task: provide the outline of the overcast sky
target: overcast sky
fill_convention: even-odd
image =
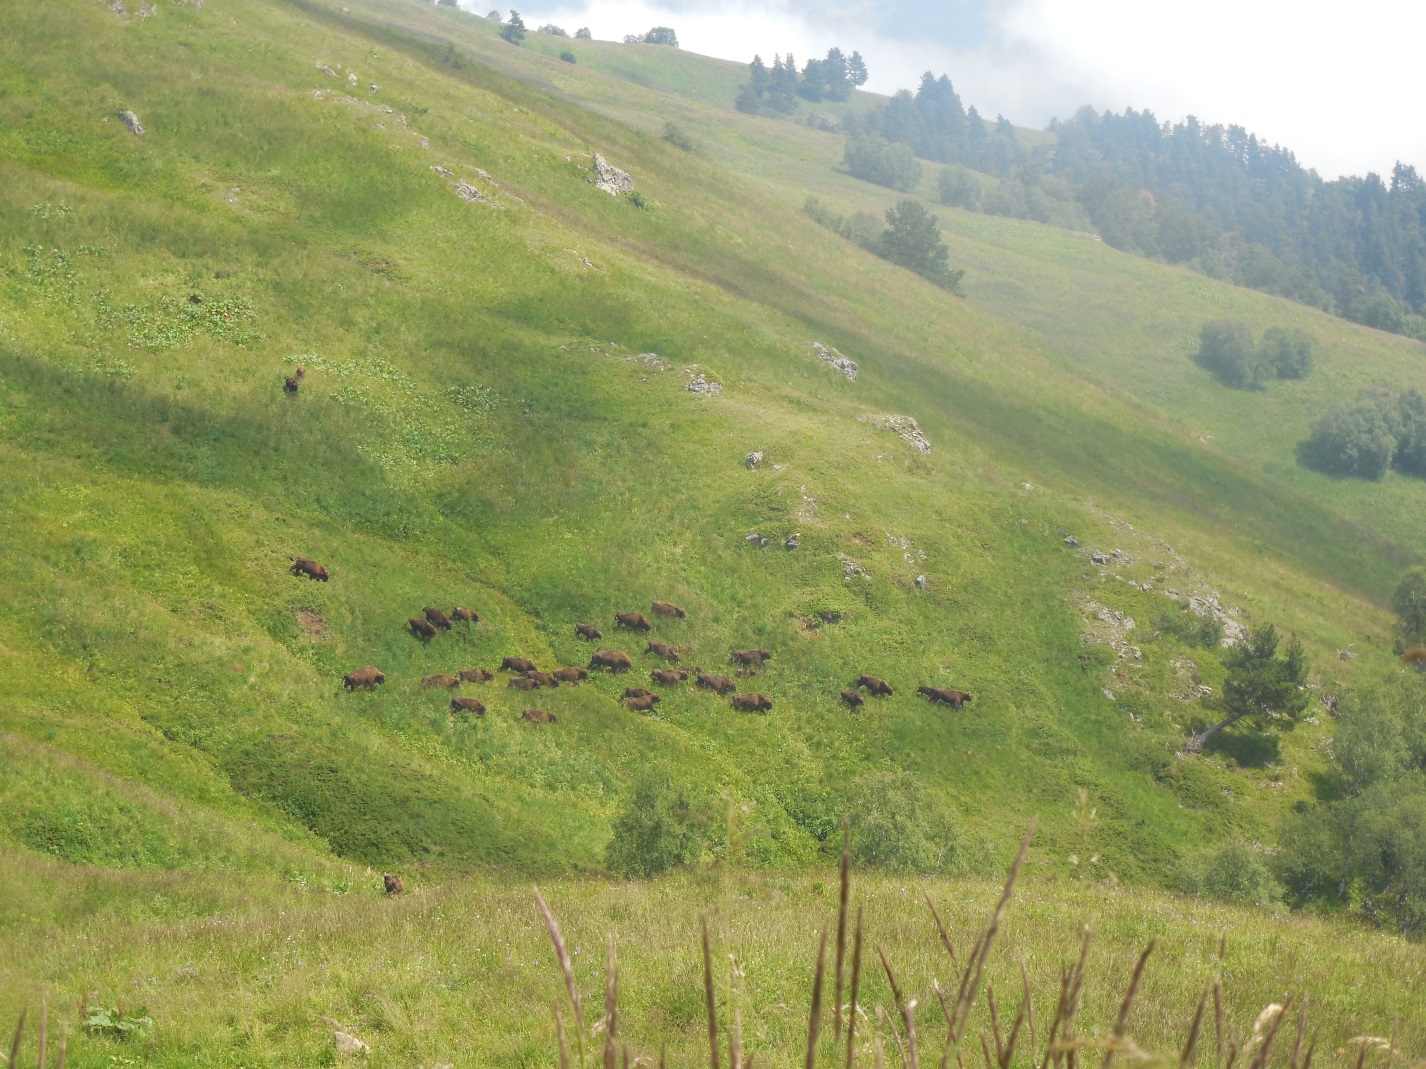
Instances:
[[[1373,0],[1327,5],[1308,0],[913,0],[769,0],[755,5],[742,0],[540,0],[520,9],[530,28],[550,20],[571,31],[587,24],[596,38],[617,40],[655,25],[673,25],[684,49],[740,61],[792,51],[799,65],[833,45],[862,51],[872,76],[867,88],[884,93],[915,86],[923,70],[949,74],[964,102],[990,119],[1002,113],[1019,125],[1042,127],[1053,117],[1067,117],[1084,104],[1121,111],[1127,106],[1152,110],[1161,121],[1193,114],[1206,122],[1236,123],[1295,152],[1300,162],[1328,178],[1373,170],[1386,176],[1398,158],[1426,170],[1426,123],[1421,119],[1420,52],[1426,33],[1426,4]],[[479,0],[460,0],[465,7],[486,9]]]

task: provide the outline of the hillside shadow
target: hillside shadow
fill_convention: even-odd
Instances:
[[[1280,736],[1276,732],[1246,733],[1237,734],[1225,729],[1213,737],[1204,748],[1206,753],[1215,753],[1231,759],[1241,767],[1262,770],[1279,763],[1281,754]]]

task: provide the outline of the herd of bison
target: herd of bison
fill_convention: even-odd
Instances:
[[[546,672],[525,656],[505,656],[498,670],[512,673],[506,685],[524,692],[587,680],[590,670],[605,670],[617,674],[632,669],[634,661],[627,652],[613,649],[596,649],[586,668],[564,667]],[[671,686],[693,679],[697,686],[729,696],[733,709],[764,714],[772,709],[772,700],[761,692],[739,693],[735,679],[696,667],[682,668],[654,667],[649,674],[654,683]],[[424,643],[460,623],[476,627],[482,620],[477,612],[457,605],[449,614],[435,606],[425,606],[422,617],[409,618],[408,625],[413,635]],[[487,683],[495,678],[495,672],[479,667],[460,670],[456,675],[434,674],[421,678],[420,687],[454,690],[464,683]],[[891,696],[895,690],[886,680],[865,673],[839,695],[851,710],[864,705],[861,689],[873,696]],[[773,655],[765,649],[733,649],[730,659],[738,678],[750,678]],[[365,666],[344,676],[342,685],[348,690],[373,689],[387,679],[375,666]],[[958,710],[973,697],[964,691],[921,685],[917,692],[933,703],[944,703]],[[621,696],[631,710],[649,712],[661,699],[655,691],[631,686]],[[290,574],[324,582],[330,580],[327,568],[312,559],[293,558]],[[615,615],[615,626],[637,633],[651,632],[653,623],[642,612],[622,611]],[[453,697],[450,704],[452,714],[462,717],[485,715],[486,706],[475,697]],[[650,637],[643,652],[676,666],[681,660],[677,649],[664,642]],[[684,608],[656,599],[650,609],[657,616],[681,619],[687,617]],[[557,717],[545,709],[525,708],[519,718],[535,723],[556,723]],[[603,639],[603,633],[591,624],[575,624],[576,636],[592,643]]]

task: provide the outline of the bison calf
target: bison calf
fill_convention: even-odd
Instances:
[[[674,604],[663,601],[656,600],[651,603],[651,610],[657,615],[668,617],[682,619],[687,615],[684,609]]]
[[[457,677],[446,674],[432,674],[423,677],[420,681],[419,688],[426,689],[437,687],[452,689],[458,687],[460,682]]]
[[[383,880],[385,893],[390,896],[400,895],[405,892],[404,883],[400,877],[389,873],[383,873]]]
[[[485,706],[479,699],[467,697],[459,697],[451,699],[450,708],[453,713],[473,714],[477,716],[483,716],[487,710]]]
[[[635,631],[644,632],[651,630],[651,623],[643,614],[636,612],[621,612],[616,613],[616,626],[621,626]]]
[[[545,723],[556,723],[558,719],[555,715],[544,709],[532,708],[525,708],[519,718],[534,723],[542,724]]]
[[[963,704],[972,700],[972,696],[968,693],[958,690],[947,688],[935,688],[923,685],[918,687],[918,694],[925,696],[933,703],[938,702],[951,705],[954,709],[959,710]]]
[[[760,649],[733,650],[730,660],[734,663],[753,666],[759,666],[772,658],[772,654],[768,651]]]
[[[861,674],[855,686],[864,688],[873,695],[890,696],[894,694],[892,686],[884,680],[869,674]]]
[[[414,636],[425,642],[437,634],[436,628],[424,619],[418,618],[409,618],[408,625]]]
[[[493,673],[483,668],[471,668],[458,671],[459,679],[463,682],[480,683],[487,682],[494,678]]]
[[[519,690],[529,691],[537,688],[539,685],[535,680],[525,676],[516,676],[509,679],[507,687]]]
[[[632,660],[625,652],[616,650],[603,650],[595,652],[587,668],[607,668],[615,672],[625,671],[632,667]]]
[[[621,696],[625,699],[645,697],[655,693],[644,688],[632,687],[626,687]]]
[[[684,681],[688,676],[689,672],[682,670],[657,668],[650,671],[651,680],[665,684],[670,684]]]
[[[452,626],[451,620],[444,611],[434,606],[426,606],[423,610],[425,618],[434,626],[442,630],[451,630]]]
[[[452,609],[451,617],[454,621],[469,623],[473,625],[479,625],[482,619],[476,611],[461,606],[457,606]]]
[[[653,653],[673,663],[678,663],[680,659],[679,655],[673,647],[659,640],[649,640],[644,653]]]
[[[587,641],[593,641],[602,639],[604,635],[595,627],[587,624],[577,623],[575,629],[577,636]]]
[[[384,674],[373,666],[367,666],[347,674],[343,679],[343,685],[349,692],[359,688],[374,689],[379,684],[384,684],[385,680]]]
[[[864,699],[853,690],[840,690],[841,699],[847,704],[850,709],[856,709],[860,707],[864,704]]]
[[[626,700],[627,707],[633,711],[649,711],[661,700],[655,693],[640,697],[630,698]]]
[[[576,683],[588,678],[588,671],[582,668],[574,667],[565,667],[556,670],[549,674],[555,679],[567,683]]]
[[[502,661],[500,669],[522,673],[538,670],[536,664],[527,658],[517,656],[507,656]]]
[[[557,687],[559,681],[553,674],[535,670],[525,673],[525,677],[529,679],[540,687]]]
[[[314,580],[325,582],[329,580],[329,574],[326,568],[315,560],[299,557],[293,559],[289,572],[293,575],[305,575]]]
[[[731,697],[731,704],[734,709],[741,711],[765,713],[771,710],[773,702],[764,694],[759,692],[750,694],[736,694]]]

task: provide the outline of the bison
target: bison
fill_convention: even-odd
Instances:
[[[574,667],[563,667],[549,674],[556,680],[567,683],[576,683],[588,678],[588,671],[582,668]]]
[[[518,719],[522,719],[530,722],[539,724],[548,723],[556,723],[558,719],[557,716],[544,709],[534,708],[525,708]]]
[[[720,693],[728,693],[736,690],[736,683],[727,677],[706,672],[700,668],[696,669],[698,686]]]
[[[625,671],[632,667],[632,661],[628,654],[622,651],[614,650],[601,650],[595,652],[588,666],[589,669],[602,668],[607,668],[615,672]]]
[[[414,636],[424,642],[434,637],[437,633],[436,628],[423,618],[409,618],[408,625]]]
[[[366,666],[343,676],[343,685],[349,692],[359,688],[374,689],[377,685],[386,683],[384,674],[373,666]]]
[[[457,677],[446,674],[433,674],[422,677],[419,685],[420,689],[427,689],[437,687],[452,689],[459,686],[460,681]]]
[[[625,699],[645,697],[655,693],[644,688],[632,687],[626,687],[621,696]]]
[[[575,629],[577,636],[587,641],[595,641],[603,638],[602,632],[592,625],[577,623]]]
[[[517,656],[507,656],[502,661],[500,669],[521,673],[538,670],[536,664],[527,658]]]
[[[514,676],[508,680],[507,687],[528,691],[535,689],[540,685],[535,680],[525,676]]]
[[[622,611],[616,614],[616,625],[635,631],[644,632],[651,630],[651,623],[642,613]]]
[[[658,668],[651,670],[651,680],[665,684],[681,682],[687,679],[689,672],[682,670]]]
[[[633,711],[650,711],[661,700],[656,694],[650,694],[645,696],[632,698],[627,699],[627,707]]]
[[[485,705],[478,699],[471,697],[456,697],[451,700],[450,708],[453,713],[473,714],[477,716],[484,716],[486,709]]]
[[[654,600],[651,605],[652,611],[657,615],[668,617],[682,619],[687,615],[684,609],[676,605],[664,601]]]
[[[293,376],[284,376],[284,390],[291,394],[296,394],[299,389],[299,379]]]
[[[389,873],[383,873],[383,880],[385,892],[388,896],[400,895],[405,892],[404,883],[400,877]]]
[[[740,711],[766,713],[772,709],[772,701],[764,694],[760,692],[749,694],[734,694],[731,699],[732,708]]]
[[[760,649],[733,650],[730,659],[734,663],[752,666],[759,666],[772,658],[772,654],[768,651]]]
[[[299,382],[305,378],[305,366],[297,366],[294,376]]]
[[[550,673],[542,672],[537,670],[533,670],[525,673],[525,678],[529,679],[539,687],[557,687],[559,682],[557,678]]]
[[[735,674],[736,677],[745,679],[754,677],[757,673],[755,669],[746,667],[736,669]]]
[[[959,710],[963,704],[972,700],[972,695],[963,691],[947,688],[937,688],[924,685],[918,687],[917,693],[926,697],[934,704],[938,702],[951,705],[954,709]]]
[[[316,561],[305,557],[292,558],[292,562],[289,572],[293,575],[305,575],[313,580],[325,582],[329,580],[329,573],[325,567]]]
[[[479,625],[482,619],[476,611],[461,606],[457,606],[452,609],[451,618],[457,622],[465,622],[474,625]]]
[[[864,704],[864,699],[857,693],[853,690],[844,690],[840,690],[840,697],[846,703],[849,708],[854,710],[860,707]]]
[[[862,673],[859,677],[855,686],[866,690],[873,695],[890,696],[894,694],[892,686],[884,680],[869,674]]]
[[[423,610],[424,615],[428,622],[440,630],[451,630],[452,626],[451,620],[444,611],[434,606],[426,606]]]
[[[680,659],[679,655],[673,647],[659,640],[649,640],[644,653],[653,653],[673,663],[678,663]]]
[[[460,670],[458,674],[459,678],[462,682],[479,683],[487,682],[494,678],[493,673],[486,669],[477,667],[473,668]]]

